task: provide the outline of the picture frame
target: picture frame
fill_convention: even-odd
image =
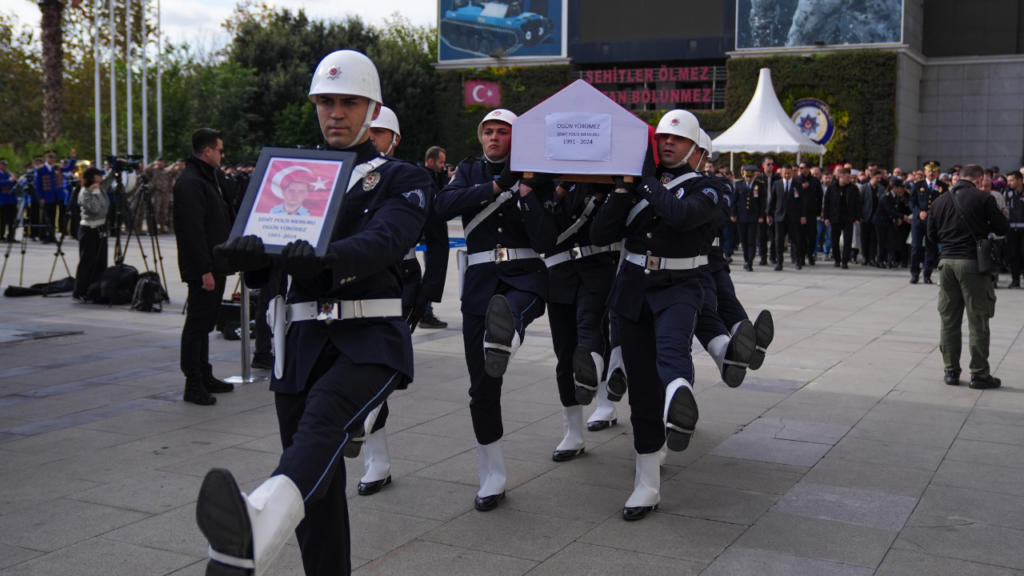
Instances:
[[[266,254],[278,255],[288,243],[305,239],[312,245],[317,256],[322,256],[326,253],[337,217],[341,210],[351,174],[357,162],[355,152],[264,147],[261,152],[230,234],[228,240],[247,235],[255,235],[262,239]]]

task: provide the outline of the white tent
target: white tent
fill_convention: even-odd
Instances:
[[[770,68],[761,68],[757,88],[746,110],[732,126],[712,142],[713,148],[715,152],[781,153],[801,153],[823,154],[826,150],[825,146],[817,144],[804,135],[783,109],[774,90],[771,79]]]

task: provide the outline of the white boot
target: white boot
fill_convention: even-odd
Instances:
[[[212,560],[233,567],[254,570],[255,576],[263,575],[304,517],[304,505],[303,498],[298,488],[291,479],[283,475],[276,475],[267,480],[248,496],[237,491],[237,484],[226,470],[210,470],[204,482],[197,507],[197,520],[204,534],[210,542],[209,555]],[[246,548],[251,540],[253,558],[242,558],[230,555],[216,548],[235,550]],[[245,520],[237,517],[239,513],[246,514],[251,534],[227,532],[228,527],[244,525]],[[230,499],[238,495],[245,510],[234,508]]]
[[[627,501],[623,510],[623,517],[627,520],[638,520],[643,518],[650,512],[657,509],[657,505],[660,501],[660,475],[659,452],[648,454],[637,454],[635,483],[633,492]]]
[[[497,502],[504,497],[506,480],[506,473],[500,440],[487,445],[478,445],[477,450],[480,473],[481,486],[474,505],[478,510],[485,511],[493,509],[497,506]]]
[[[585,442],[583,436],[584,421],[583,416],[583,407],[578,405],[563,408],[563,427],[564,435],[563,439],[556,449],[552,456],[553,461],[560,462],[570,460],[582,454],[585,449]]]
[[[730,336],[725,334],[717,336],[708,343],[707,350],[708,354],[713,358],[724,381],[725,377],[723,369],[723,365],[730,340]]]
[[[390,474],[391,470],[385,427],[368,435],[363,450],[365,473],[361,479],[358,488],[358,494],[363,495],[369,495],[377,492],[385,485],[391,482]]]
[[[350,458],[357,458],[361,449],[372,429],[379,414],[382,409],[384,404],[382,403],[368,413],[364,420],[364,424],[361,430],[356,432],[345,447],[343,452],[345,457]]]
[[[608,399],[607,380],[602,380],[599,385],[597,394],[598,404],[596,409],[588,420],[588,429],[594,431],[606,428],[617,423],[617,412],[616,405]]]
[[[668,448],[667,443],[664,443],[658,453],[659,457],[659,466],[664,466],[667,459],[668,452]]]

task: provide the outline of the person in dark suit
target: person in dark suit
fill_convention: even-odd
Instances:
[[[775,223],[776,272],[783,270],[783,266],[785,247],[785,240],[788,236],[795,249],[796,269],[801,270],[804,259],[804,248],[803,244],[804,232],[803,226],[807,223],[806,212],[806,194],[801,195],[801,186],[794,182],[792,166],[787,164],[782,167],[780,178],[775,181],[768,203],[767,214],[768,224]]]
[[[858,187],[853,183],[853,177],[849,168],[840,168],[836,177],[826,192],[824,213],[826,226],[831,226],[832,232],[833,266],[847,269],[851,258],[853,235],[853,225],[859,221],[862,210]],[[840,237],[842,237],[842,251],[840,252]]]
[[[760,261],[758,265],[767,266],[769,262],[776,263],[776,256],[774,248],[774,227],[766,220],[758,223],[758,237]],[[774,183],[779,178],[775,173],[775,157],[768,155],[763,158],[762,171],[757,177],[765,196],[762,200],[766,207],[770,199]]]
[[[737,224],[738,236],[742,246],[744,258],[744,270],[753,272],[753,264],[757,248],[757,237],[759,225],[764,223],[767,195],[763,188],[763,184],[755,179],[757,168],[751,165],[744,165],[743,170],[743,178],[735,184],[735,201],[732,207],[731,221]]]
[[[543,314],[549,293],[549,275],[541,255],[554,249],[558,235],[553,215],[545,205],[553,201],[555,194],[552,178],[547,174],[528,179],[510,169],[512,125],[516,117],[510,110],[496,109],[487,114],[478,126],[478,137],[483,147],[483,157],[463,159],[448,185],[441,190],[435,202],[436,214],[445,219],[462,216],[468,252],[460,255],[460,271],[465,270],[462,291],[463,335],[466,360],[470,378],[470,412],[478,445],[477,452],[481,484],[474,505],[479,512],[493,510],[504,497],[506,474],[501,441],[504,433],[500,403],[502,379],[510,361],[522,343],[527,327]]]
[[[824,192],[821,181],[812,174],[808,162],[800,162],[799,167],[799,174],[795,176],[794,180],[799,188],[801,195],[805,196],[806,208],[806,222],[803,226],[804,232],[804,250],[807,264],[814,266],[815,262],[817,230],[817,220],[822,211]]]
[[[902,220],[902,215],[897,211],[898,195],[903,191],[903,183],[900,178],[892,177],[889,181],[889,187],[878,199],[872,222],[878,238],[878,256],[874,265],[879,268],[891,268],[895,266],[895,236],[897,227]]]

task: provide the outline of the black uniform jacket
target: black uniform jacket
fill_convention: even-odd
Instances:
[[[799,187],[801,196],[806,196],[806,218],[810,221],[817,218],[822,213],[824,198],[824,191],[820,180],[813,176],[809,175],[805,177],[799,175],[794,177],[794,181]]]
[[[722,247],[724,242],[723,230],[725,226],[731,225],[730,217],[733,211],[734,197],[732,186],[725,178],[718,178],[719,183],[723,186],[723,192],[717,206],[708,240],[701,254],[706,254],[708,258],[707,271],[714,272],[728,266],[728,261],[724,254]]]
[[[582,285],[587,293],[606,293],[610,292],[618,263],[620,252],[615,250],[564,262],[549,268],[550,284],[549,302],[573,305],[578,288]],[[594,217],[604,202],[604,198],[598,200],[595,196],[595,187],[589,184],[576,184],[564,183],[562,187],[570,187],[565,195],[554,203],[553,212],[559,236],[565,232],[581,218],[589,202],[593,200],[594,206],[583,225],[578,228],[574,233],[556,246],[548,255],[552,256],[569,251],[574,248],[592,246],[590,228]]]
[[[999,208],[995,199],[989,192],[980,191],[968,180],[960,180],[952,189],[949,194],[942,194],[932,204],[927,221],[927,236],[929,241],[940,245],[940,259],[977,259],[977,251],[975,239],[987,238],[990,233],[999,236],[1005,236],[1009,230],[1008,220]],[[951,196],[955,194],[963,210],[963,217],[959,214]]]
[[[418,260],[412,259],[402,261],[402,271],[403,283],[408,284],[419,280],[420,286],[419,295],[433,302],[442,301],[450,252],[447,221],[436,214],[434,205],[438,194],[445,181],[443,173],[437,175],[428,171],[432,184],[428,198],[428,212],[419,243],[426,245],[424,269],[420,275]]]
[[[406,253],[416,244],[426,218],[430,178],[423,169],[403,161],[391,159],[366,175],[379,174],[379,181],[367,191],[364,179],[352,186],[334,226],[330,247],[338,256],[333,266],[312,279],[301,280],[293,279],[287,297],[288,303],[309,302],[324,298],[351,300],[401,298],[403,290],[399,267]],[[413,377],[413,352],[409,327],[401,317],[390,319],[345,320],[328,323],[314,320],[292,323],[288,333],[284,378],[272,380],[271,391],[295,394],[305,389],[309,375],[326,342],[330,340],[339,351],[357,364],[382,364],[405,375],[410,381]],[[368,141],[347,150],[357,153],[357,165],[381,156]],[[269,281],[270,267],[246,274],[247,285],[260,287]]]
[[[227,240],[232,224],[231,208],[219,189],[215,168],[191,155],[186,161],[186,165],[173,189],[173,215],[180,273],[183,282],[200,282],[203,275],[211,272],[218,276],[225,276],[231,272],[225,262],[213,256],[213,248]]]
[[[912,211],[912,218],[914,222],[919,221],[919,215],[921,211],[929,212],[933,202],[943,193],[949,190],[949,186],[944,182],[940,180],[935,180],[930,188],[927,180],[921,180],[913,185],[910,192],[908,203]]]
[[[861,220],[862,210],[859,189],[855,184],[850,183],[842,187],[834,180],[829,186],[825,196],[824,217],[832,223],[850,223]],[[845,212],[847,220],[843,221],[841,215]],[[847,209],[843,210],[841,203],[845,203]]]
[[[767,210],[767,215],[779,221],[787,221],[787,218],[798,223],[800,219],[806,217],[807,209],[806,205],[807,197],[799,183],[794,179],[789,180],[788,192],[785,187],[786,181],[780,177],[774,181],[772,193]]]
[[[724,192],[722,184],[714,178],[700,176],[686,181],[670,191],[663,184],[694,170],[687,165],[671,171],[659,168],[657,177],[644,178],[636,194],[612,193],[599,211],[591,227],[591,239],[595,245],[605,245],[625,238],[625,248],[632,253],[674,258],[698,257],[707,239],[716,214],[716,208]],[[623,259],[609,298],[609,308],[631,320],[638,320],[645,297],[653,312],[657,313],[674,304],[687,303],[699,309],[703,301],[703,292],[698,280],[700,269],[648,271]],[[628,214],[642,198],[650,203],[627,225]]]
[[[767,204],[767,194],[763,183],[757,180],[752,180],[749,184],[745,179],[737,180],[735,187],[735,199],[732,210],[732,216],[736,217],[738,223],[756,223],[759,218],[764,218]]]
[[[552,252],[558,235],[551,209],[555,195],[553,183],[549,183],[522,197],[517,192],[479,225],[466,240],[468,254],[492,251],[498,248],[529,248],[540,254]],[[468,268],[464,279],[461,309],[463,313],[483,315],[492,296],[496,293],[499,280],[521,290],[536,294],[546,301],[549,293],[549,281],[547,268],[541,258],[526,258],[497,263],[481,263]],[[477,214],[498,198],[493,192],[493,183],[504,168],[504,164],[493,164],[481,158],[468,158],[460,163],[454,176],[438,195],[435,205],[437,214],[445,220],[460,216],[465,228]]]
[[[898,200],[892,191],[885,191],[878,199],[872,222],[877,227],[887,226],[890,228],[894,228],[896,219],[902,219],[903,215],[898,209]]]

